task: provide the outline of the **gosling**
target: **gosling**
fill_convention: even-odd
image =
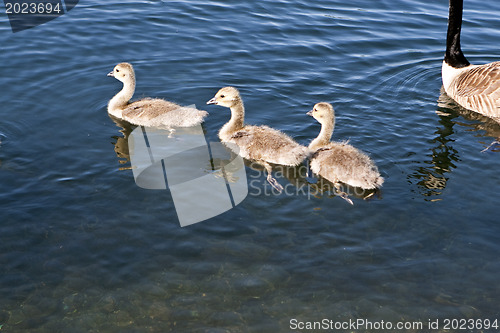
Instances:
[[[334,129],[335,121],[335,116],[333,107],[328,103],[322,102],[317,104],[306,114],[315,118],[321,125],[321,130],[318,136],[310,143],[309,148],[312,153],[310,160],[310,167],[313,172],[333,183],[338,190],[340,183],[364,189],[376,189],[382,186],[384,179],[380,175],[376,165],[366,154],[345,142],[341,143],[330,141]],[[351,203],[350,199],[342,197]]]
[[[284,189],[275,178],[271,176],[272,168],[271,164],[276,164],[288,166],[295,166],[301,164],[305,158],[309,155],[309,149],[297,143],[290,137],[282,132],[264,125],[259,126],[249,125],[244,125],[244,116],[245,112],[243,102],[237,89],[233,87],[224,87],[218,91],[216,95],[206,103],[213,104],[230,108],[231,112],[231,119],[220,130],[218,134],[222,142],[235,144],[239,148],[239,153],[242,157],[256,162],[262,165],[266,170],[267,174],[267,180],[279,193]]]
[[[116,65],[112,72],[108,73],[108,76],[116,78],[123,83],[123,87],[121,91],[114,96],[108,103],[108,113],[115,117],[126,121],[134,125],[150,127],[160,127],[169,129],[173,131],[175,127],[190,127],[200,124],[208,114],[206,111],[199,110],[189,107],[183,107],[172,102],[156,98],[145,98],[134,102],[130,102],[135,90],[136,81],[133,66],[129,63],[124,62]]]

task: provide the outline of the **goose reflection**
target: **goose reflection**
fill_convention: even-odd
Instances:
[[[135,126],[134,126],[127,122],[111,115],[109,116],[115,123],[118,128],[121,135],[115,135],[110,138],[114,141],[110,142],[114,145],[114,150],[117,156],[120,165],[119,170],[131,170],[130,159],[130,154],[128,142],[128,139],[131,133]],[[130,164],[127,166],[125,165]]]
[[[214,146],[212,142],[208,147],[210,147],[210,154],[200,159],[200,154],[203,155],[208,146],[202,146],[187,150],[180,154],[168,157],[164,162],[171,176],[168,182],[168,186],[180,184],[192,178],[198,178],[208,174],[227,182],[230,187],[243,182],[248,185],[248,195],[280,195],[266,180],[267,169],[258,163],[249,160],[243,159],[244,166],[232,163],[239,155],[232,149],[221,143]],[[304,164],[296,166],[273,165],[273,172],[276,178],[285,180],[283,194],[291,196],[300,196],[308,199],[312,197],[319,198],[330,198],[341,197],[353,205],[352,199],[345,199],[343,194],[347,193],[351,197],[361,199],[375,198],[374,194],[381,193],[376,190],[365,190],[342,184],[341,188],[321,177],[314,179],[308,178],[307,166]],[[112,136],[115,152],[121,166],[118,170],[131,170],[135,172],[133,162],[134,156],[133,148],[129,148],[129,139],[137,127],[116,117],[111,117],[119,129],[120,135]],[[184,128],[176,130],[176,135],[173,139],[167,131],[155,129],[165,145],[162,149],[168,150],[170,145],[182,146],[191,135],[197,135],[204,139],[205,130],[196,134],[194,129]],[[242,172],[241,167],[257,171],[249,174],[246,180]],[[140,187],[149,188],[150,184],[146,184],[135,176],[136,182]],[[144,131],[151,131],[147,127]]]
[[[308,185],[306,177],[306,169],[303,163],[296,166],[276,165],[278,164],[272,165],[272,171],[275,175],[274,179],[285,179],[287,182],[280,191],[270,184],[261,180],[266,179],[267,168],[260,163],[246,159],[244,159],[245,166],[257,172],[250,173],[249,178],[249,186],[252,193],[257,195],[261,194],[268,195],[275,194],[277,195],[283,192],[285,195],[289,195],[299,193],[296,189],[300,189]]]
[[[459,153],[453,146],[454,141],[453,134],[455,134],[454,126],[457,125],[465,127],[472,131],[477,132],[476,137],[482,138],[487,137],[500,138],[500,124],[491,118],[482,115],[464,108],[457,104],[441,89],[436,112],[439,118],[439,126],[435,132],[435,136],[430,142],[432,146],[429,160],[422,162],[423,166],[418,167],[415,172],[408,176],[409,181],[418,185],[420,193],[431,201],[435,201],[440,200],[437,196],[441,195],[447,184],[448,180],[447,174],[457,167],[457,163],[460,159]],[[489,147],[486,141],[478,141],[486,147]],[[490,151],[500,151],[495,149],[490,149]]]
[[[280,180],[285,179],[288,183],[280,182],[284,184],[282,192],[278,192],[269,184],[265,180],[266,169],[258,163],[245,160],[245,165],[256,172],[249,174],[249,194],[254,196],[265,195],[282,195],[303,197],[310,200],[313,197],[318,199],[323,198],[333,199],[339,197],[343,199],[352,205],[354,204],[350,197],[365,200],[377,198],[381,198],[381,193],[380,189],[364,189],[343,184],[335,184],[320,176],[317,178],[310,178],[306,163],[298,166],[289,166],[277,165],[273,166],[273,173],[276,179]]]
[[[372,189],[364,189],[360,187],[354,187],[344,183],[337,183],[335,184],[324,178],[320,177],[316,183],[310,183],[309,185],[313,193],[316,193],[315,197],[319,198],[322,196],[326,196],[330,198],[339,197],[343,199],[352,205],[355,205],[351,198],[352,197],[364,200],[381,199],[382,197],[380,188]]]
[[[174,138],[170,134],[171,130],[140,126],[133,129],[125,123],[115,121],[121,129],[122,136],[115,136],[115,151],[122,164],[129,161],[135,183],[140,188],[151,190],[169,190],[173,203],[176,212],[181,226],[185,226],[203,221],[223,213],[238,205],[248,194],[247,180],[242,158],[236,153],[232,153],[234,148],[228,149],[219,142],[207,142],[204,128],[200,125],[188,128],[175,128],[176,134]]]
[[[441,106],[443,102],[438,102],[439,106],[437,112],[440,125],[434,133],[436,135],[430,142],[432,145],[430,157],[430,161],[425,161],[421,164],[425,165],[417,168],[416,172],[408,176],[411,183],[416,182],[420,189],[420,193],[431,200],[437,200],[433,197],[440,195],[445,188],[448,180],[446,174],[456,167],[455,163],[459,158],[458,152],[454,148],[452,144],[454,140],[450,137],[454,132],[453,127],[455,123],[453,119],[459,116],[448,112],[446,106]]]
[[[111,142],[114,146],[114,150],[117,156],[119,164],[122,165],[118,170],[128,170],[132,169],[130,156],[129,141],[130,134],[137,128],[142,126],[134,125],[125,120],[119,118],[112,115],[108,115],[119,129],[120,135],[115,135],[111,136],[112,142]],[[179,133],[175,137],[171,135],[172,130],[170,128],[168,134],[164,139],[166,140],[179,141],[183,140],[182,135],[188,135],[201,136],[205,137],[206,131],[203,125],[198,125],[191,127],[173,127],[173,130]],[[160,128],[149,128],[155,130],[159,133],[163,133],[164,129]]]
[[[494,146],[500,139],[500,118],[493,118],[485,116],[473,111],[464,108],[459,105],[446,94],[443,88],[441,90],[441,94],[438,100],[438,109],[437,113],[442,115],[449,116],[461,117],[470,123],[458,121],[454,122],[462,126],[467,127],[473,131],[478,132],[477,137],[491,137],[495,139],[491,144],[484,141],[478,141],[486,147],[482,151],[488,151],[499,152],[500,148]]]

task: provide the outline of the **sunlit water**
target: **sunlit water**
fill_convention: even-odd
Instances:
[[[480,152],[500,135],[500,125],[461,109],[441,95],[440,67],[444,50],[448,1],[284,1],[140,1],[102,2],[82,1],[68,14],[32,29],[12,34],[5,13],[0,18],[0,331],[14,332],[289,332],[292,317],[300,321],[367,319],[374,321],[422,321],[450,318],[500,318],[498,215],[496,205],[500,167],[498,151]],[[221,86],[232,85],[239,87],[247,110],[247,123],[264,124],[283,130],[305,145],[319,133],[319,124],[305,114],[317,101],[330,101],[337,111],[335,140],[346,140],[371,155],[386,180],[381,192],[367,200],[352,196],[353,205],[330,193],[314,196],[307,192],[274,194],[260,169],[247,167],[249,195],[234,209],[201,223],[180,228],[170,191],[140,189],[134,182],[126,141],[132,127],[122,128],[107,116],[106,103],[122,87],[118,81],[105,76],[117,62],[133,62],[138,80],[136,96],[164,97],[184,105],[195,104],[211,113],[203,126],[208,141],[217,142],[217,130],[230,118],[227,108],[204,105]],[[499,59],[500,2],[466,1],[462,45],[472,63],[483,63]]]

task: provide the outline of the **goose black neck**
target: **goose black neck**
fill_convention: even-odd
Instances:
[[[460,37],[462,21],[463,4],[463,0],[449,0],[449,13],[446,50],[445,57],[444,59],[446,63],[455,68],[461,68],[470,65],[469,61],[465,57],[461,49],[460,41]]]

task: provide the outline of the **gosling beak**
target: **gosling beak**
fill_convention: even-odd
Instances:
[[[206,104],[213,104],[217,105],[217,101],[215,97],[206,102]]]
[[[311,110],[306,113],[306,114],[310,116],[313,116],[313,110]]]
[[[112,70],[111,72],[107,74],[107,76],[112,77],[114,77],[114,73]]]

